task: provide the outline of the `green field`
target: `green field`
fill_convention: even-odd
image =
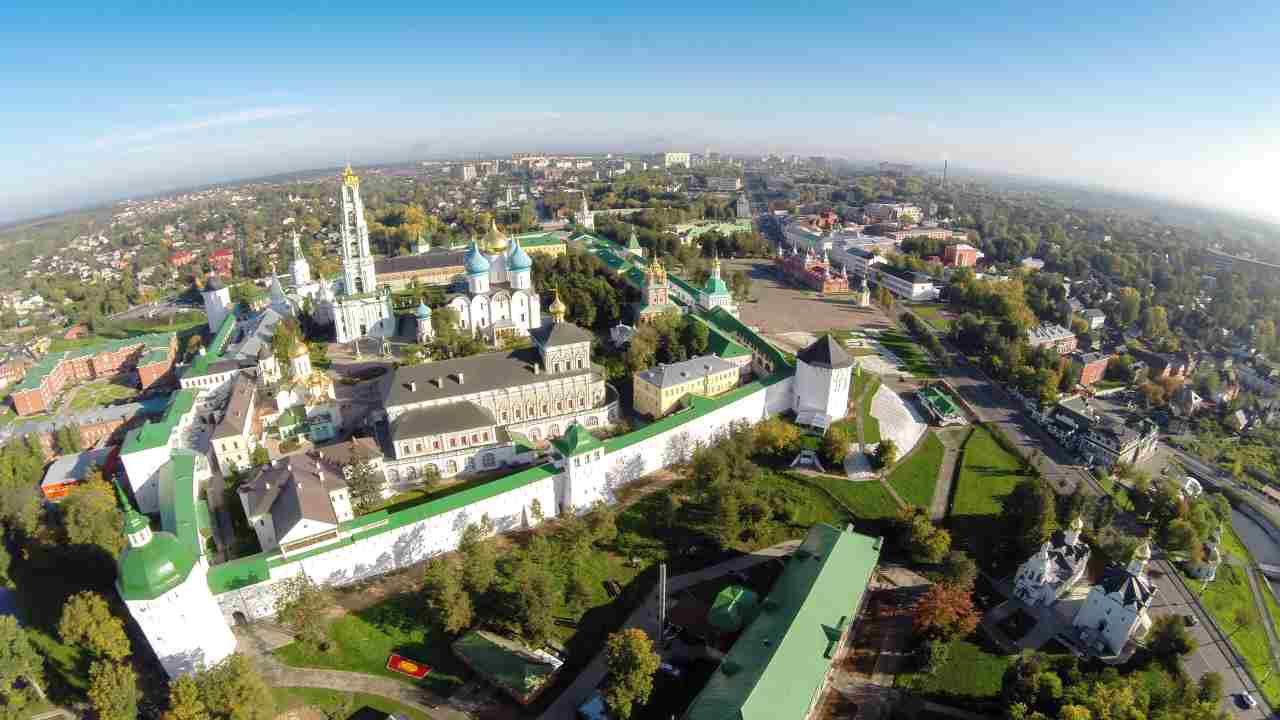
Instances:
[[[944,315],[944,309],[941,305],[924,304],[919,305],[909,305],[910,310],[931,326],[934,329],[941,332],[946,332],[950,330],[950,321]]]
[[[958,640],[952,643],[949,659],[933,676],[922,673],[905,673],[895,676],[895,686],[908,689],[927,697],[952,695],[975,699],[994,699],[1000,694],[1003,675],[1016,659],[1015,655],[996,655],[968,640]]]
[[[1254,606],[1251,592],[1242,568],[1229,565],[1225,562],[1219,567],[1215,580],[1209,583],[1201,593],[1202,582],[1185,576],[1188,587],[1199,594],[1201,603],[1213,616],[1252,671],[1255,679],[1270,675],[1261,688],[1269,703],[1280,703],[1280,675],[1268,672],[1271,666],[1268,642],[1265,630],[1256,618],[1242,626],[1234,616],[1242,607],[1246,613],[1252,613]],[[1271,617],[1266,619],[1280,630],[1275,620],[1280,616],[1280,608],[1275,607],[1274,602],[1268,602]],[[1263,598],[1270,600],[1270,595],[1263,589]]]
[[[878,336],[878,341],[895,354],[902,364],[901,368],[917,377],[931,378],[937,376],[936,369],[927,352],[917,343],[904,334],[896,331],[883,331]]]
[[[74,395],[69,407],[71,412],[83,412],[94,408],[106,406],[116,402],[130,400],[138,395],[138,389],[107,380],[87,384],[67,390]]]
[[[962,450],[961,469],[951,505],[950,514],[954,516],[992,515],[1001,512],[1001,499],[1010,492],[1021,479],[1028,477],[1022,469],[1021,459],[1005,450],[985,427],[976,426]]]
[[[878,443],[881,438],[878,420],[871,413],[872,400],[881,384],[880,377],[869,373],[864,373],[860,378],[869,378],[864,383],[864,389],[859,409],[863,433],[863,441],[868,444]]]
[[[898,505],[886,489],[879,482],[853,482],[841,477],[819,476],[804,476],[802,480],[824,489],[846,506],[856,517],[870,520],[897,517],[899,510]]]
[[[897,493],[908,503],[927,509],[931,504],[938,477],[938,472],[945,450],[943,445],[934,432],[927,432],[917,447],[889,473],[887,480]]]
[[[347,693],[334,690],[310,688],[276,687],[272,689],[278,715],[282,717],[287,713],[309,707],[320,711],[324,717],[333,717],[332,713],[343,707],[346,699],[350,697],[352,701],[353,713],[347,717],[373,720],[395,715],[414,720],[431,720],[432,716],[389,699],[379,696],[362,693]]]

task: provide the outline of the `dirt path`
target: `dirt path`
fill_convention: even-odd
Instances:
[[[930,517],[934,523],[939,523],[944,520],[948,510],[948,500],[951,494],[951,489],[955,480],[956,468],[967,432],[945,431],[934,433],[943,444],[945,449],[943,458],[939,466],[938,477],[935,487],[930,509]]]

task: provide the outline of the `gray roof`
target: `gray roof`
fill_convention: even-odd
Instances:
[[[251,422],[252,409],[256,381],[252,374],[246,373],[237,376],[232,386],[231,394],[226,407],[226,411],[223,417],[216,427],[212,438],[219,439],[242,434],[247,423]]]
[[[531,331],[532,338],[542,347],[552,347],[585,342],[589,343],[593,341],[595,335],[584,329],[569,322],[557,322],[548,325],[544,325]]]
[[[348,440],[315,448],[322,459],[339,466],[346,465],[353,461],[357,447],[371,452],[375,456],[381,456],[381,450],[376,440],[369,437],[354,437]]]
[[[269,307],[243,323],[244,333],[224,351],[224,356],[256,363],[260,349],[264,346],[269,347],[277,325],[284,317],[273,308]]]
[[[648,383],[661,388],[666,388],[676,386],[716,373],[727,370],[737,370],[735,366],[714,355],[704,355],[680,362],[652,367],[640,372],[639,377]]]
[[[1081,315],[1086,318],[1101,317],[1105,318],[1105,313],[1101,309],[1093,308],[1088,308],[1081,311]]]
[[[809,346],[802,350],[796,357],[808,365],[831,369],[841,369],[853,366],[853,360],[843,348],[829,335],[824,335]]]
[[[92,467],[104,465],[113,449],[107,447],[59,457],[50,465],[43,478],[42,485],[56,485],[70,481],[79,481],[84,479]]]
[[[461,268],[464,264],[465,250],[435,250],[423,254],[392,257],[375,261],[375,274],[384,274],[408,272],[457,266]]]
[[[524,348],[516,350],[483,354],[398,368],[387,374],[383,390],[383,406],[387,408],[416,403],[445,399],[504,388],[513,388],[558,379],[587,375],[595,372],[592,368],[568,370],[560,373],[543,372],[541,359],[534,348]],[[459,381],[459,373],[464,377]]]
[[[391,438],[396,441],[447,432],[455,432],[493,426],[497,423],[490,412],[470,401],[464,401],[412,410],[401,415],[393,421],[391,429]]]
[[[1127,567],[1117,566],[1112,566],[1105,571],[1098,584],[1106,594],[1119,593],[1122,605],[1131,608],[1147,608],[1158,590],[1145,576],[1131,574]]]
[[[256,476],[241,486],[238,491],[245,499],[249,515],[255,517],[270,512],[277,538],[285,535],[302,519],[306,519],[336,525],[338,520],[328,494],[333,490],[346,487],[346,482],[337,467],[320,459],[311,453],[287,456],[260,468]]]

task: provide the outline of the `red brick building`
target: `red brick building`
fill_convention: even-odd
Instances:
[[[169,261],[170,265],[176,268],[185,266],[194,261],[195,257],[194,253],[188,250],[181,250],[169,255]]]
[[[232,250],[228,248],[221,248],[210,253],[209,258],[210,267],[215,274],[225,276],[231,276],[234,263],[234,254]]]
[[[24,358],[16,358],[0,364],[0,387],[6,387],[11,384],[22,381],[32,363]]]
[[[1070,357],[1073,370],[1077,374],[1079,384],[1087,387],[1103,379],[1109,360],[1108,356],[1098,352],[1088,353],[1074,352]]]
[[[835,271],[828,261],[820,259],[812,253],[803,255],[796,253],[781,255],[775,259],[775,267],[781,274],[795,282],[818,291],[824,294],[845,293],[849,291],[847,274],[843,270]]]
[[[944,250],[944,262],[947,266],[954,267],[974,267],[976,264],[978,251],[974,246],[963,243],[946,246]]]
[[[146,389],[166,378],[172,369],[177,343],[175,333],[149,335],[108,342],[100,345],[47,355],[31,368],[11,396],[16,414],[23,416],[41,413],[51,408],[58,394],[66,387],[97,379],[110,377],[136,369],[141,389]]]

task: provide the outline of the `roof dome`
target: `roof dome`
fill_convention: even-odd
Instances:
[[[467,253],[464,262],[464,266],[467,273],[471,275],[476,275],[488,273],[490,269],[490,262],[486,256],[480,250],[474,239]]]
[[[195,557],[173,534],[166,532],[155,532],[145,544],[135,547],[127,547],[122,553],[118,561],[118,574],[117,585],[122,597],[127,600],[148,600],[153,599],[176,587],[186,580],[195,564]]]
[[[567,309],[566,305],[561,300],[557,289],[552,303],[548,308],[551,314],[558,314],[563,315]]]
[[[416,317],[420,319],[429,319],[431,316],[431,311],[424,301],[421,301],[416,311]]]
[[[522,247],[518,240],[514,240],[511,245],[511,249],[508,261],[508,269],[514,271],[522,271],[529,270],[532,265],[532,259]]]

